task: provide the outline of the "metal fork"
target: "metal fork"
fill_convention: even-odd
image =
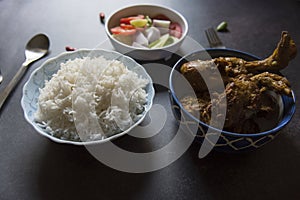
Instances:
[[[211,48],[225,48],[225,47],[222,42],[218,36],[218,35],[214,28],[211,27],[206,30],[205,29],[205,33]]]

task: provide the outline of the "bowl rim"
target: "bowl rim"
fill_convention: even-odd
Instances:
[[[104,143],[115,139],[127,134],[134,128],[143,121],[153,104],[154,99],[155,95],[155,89],[154,91],[153,81],[151,77],[143,66],[130,57],[122,54],[116,51],[103,49],[94,49],[83,48],[73,51],[60,53],[54,57],[50,58],[45,61],[38,67],[32,72],[24,85],[22,91],[21,106],[23,110],[23,114],[27,122],[40,134],[55,142],[63,144],[69,144],[81,146],[84,145],[92,145]],[[81,54],[83,52],[92,52],[94,51],[103,52],[115,54],[117,58],[124,58],[136,64],[143,72],[149,81],[148,86],[149,84],[149,89],[153,95],[150,96],[149,103],[144,112],[144,115],[127,129],[121,132],[100,140],[84,141],[83,142],[67,140],[61,139],[57,137],[51,135],[42,130],[34,121],[30,119],[26,112],[25,92],[30,82],[33,78],[36,73],[41,70],[50,63],[61,58],[68,57],[69,55],[78,54],[78,57],[82,57]],[[62,62],[57,62],[58,65]]]
[[[108,17],[106,22],[105,23],[105,31],[108,37],[112,40],[119,45],[120,45],[132,50],[147,51],[147,52],[150,51],[167,50],[169,48],[181,43],[185,38],[187,35],[189,30],[189,26],[186,18],[180,13],[174,9],[171,8],[163,5],[157,4],[144,3],[141,3],[137,4],[132,4],[125,6],[122,7],[111,12],[111,13]],[[164,47],[149,49],[151,48],[148,48],[134,47],[121,42],[115,39],[110,32],[109,28],[108,27],[109,22],[114,15],[119,12],[129,8],[136,7],[142,7],[140,6],[159,7],[168,10],[174,13],[179,16],[182,20],[185,27],[185,29],[178,41],[172,44],[168,45]]]
[[[221,133],[225,135],[237,137],[258,137],[268,135],[274,132],[278,132],[280,130],[290,122],[295,112],[296,107],[295,105],[296,99],[293,90],[291,91],[292,95],[293,96],[289,97],[292,101],[292,105],[290,105],[290,109],[288,113],[287,112],[287,117],[282,116],[282,118],[277,125],[273,128],[269,130],[257,133],[238,133],[221,130],[207,124],[201,121],[194,116],[192,114],[185,110],[177,97],[173,87],[172,76],[174,72],[182,60],[183,60],[189,56],[195,54],[203,52],[207,52],[210,56],[211,55],[209,52],[223,51],[226,52],[235,53],[251,57],[254,59],[260,59],[260,58],[250,53],[249,53],[239,50],[228,48],[223,49],[221,48],[207,48],[203,50],[198,50],[191,53],[179,59],[172,68],[169,78],[169,84],[171,96],[176,103],[180,108],[181,112],[185,112],[183,113],[188,116],[198,123],[210,129]],[[288,97],[285,95],[281,95],[280,94],[281,98],[286,97]]]

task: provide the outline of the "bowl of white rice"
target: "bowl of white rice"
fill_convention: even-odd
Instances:
[[[24,86],[21,102],[26,120],[32,125],[37,132],[55,142],[78,145],[99,144],[117,138],[126,134],[141,123],[152,106],[153,100],[155,94],[152,80],[144,68],[131,58],[114,51],[98,49],[91,50],[87,49],[80,49],[73,52],[65,52],[44,62],[40,67],[33,71],[30,77]]]

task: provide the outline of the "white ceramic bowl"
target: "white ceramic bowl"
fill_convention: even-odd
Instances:
[[[23,95],[21,100],[21,104],[23,109],[25,118],[35,129],[38,133],[50,139],[55,142],[68,144],[79,145],[85,145],[102,143],[117,138],[126,134],[133,128],[137,126],[144,118],[152,106],[153,100],[155,94],[151,78],[143,67],[131,58],[114,51],[100,50],[95,50],[82,49],[72,52],[65,52],[59,55],[44,62],[40,67],[33,71],[29,79],[26,83],[23,88]],[[147,102],[142,117],[131,126],[131,127],[124,131],[101,140],[90,141],[86,142],[80,142],[61,139],[53,136],[44,128],[40,124],[35,121],[34,115],[38,108],[38,98],[40,93],[39,89],[44,87],[45,83],[45,80],[50,80],[53,74],[57,72],[60,67],[60,63],[64,63],[68,60],[73,60],[76,58],[81,58],[93,55],[97,57],[101,55],[108,60],[118,60],[125,64],[129,70],[136,72],[140,76],[147,79],[149,83],[145,88],[148,95],[147,98]]]
[[[110,41],[115,49],[119,52],[127,55],[135,59],[142,60],[156,60],[165,58],[176,52],[179,49],[187,35],[188,31],[188,25],[187,21],[183,15],[176,11],[170,8],[161,5],[149,4],[140,4],[136,5],[131,5],[120,9],[112,13],[107,19],[105,26],[106,33]],[[137,15],[139,14],[148,15],[150,18],[159,14],[162,14],[168,17],[173,22],[179,23],[182,28],[182,35],[179,41],[165,47],[153,49],[138,48],[133,46],[127,45],[115,39],[111,34],[110,29],[119,25],[120,18]]]

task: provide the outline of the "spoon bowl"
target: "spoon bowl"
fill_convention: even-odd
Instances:
[[[28,65],[32,62],[37,60],[42,57],[48,53],[48,49],[50,45],[50,43],[49,39],[46,35],[42,34],[36,34],[27,44],[25,50],[25,55],[26,59],[24,63],[23,64]]]
[[[47,54],[49,49],[50,43],[49,38],[44,34],[38,34],[34,36],[33,36],[26,45],[25,50],[25,55],[26,59],[23,63],[20,68],[12,79],[1,94],[0,95],[0,108],[1,110],[2,106],[9,95],[14,88],[25,73],[31,63],[41,58]]]

